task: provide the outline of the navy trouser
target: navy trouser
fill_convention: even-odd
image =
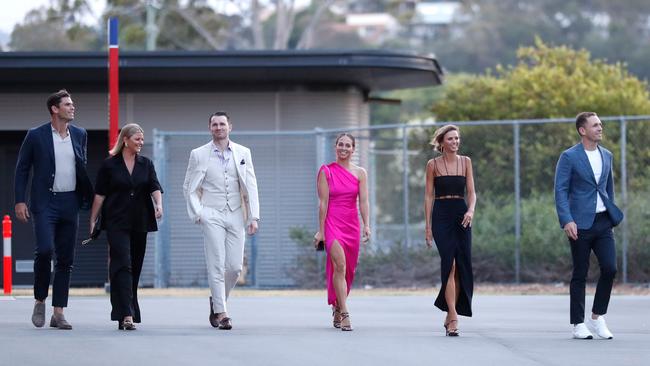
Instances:
[[[573,261],[573,272],[570,287],[570,324],[578,324],[584,322],[586,277],[588,273],[590,253],[592,249],[597,258],[600,268],[600,276],[598,281],[592,310],[594,314],[602,315],[606,314],[614,279],[617,271],[615,243],[612,230],[612,223],[607,212],[597,213],[591,228],[584,230],[578,230],[578,240],[570,240],[571,250]]]
[[[47,299],[51,273],[51,263],[53,256],[55,257],[52,302],[53,307],[67,307],[71,271],[72,272],[77,231],[79,206],[76,192],[60,192],[52,193],[52,197],[48,205],[43,211],[33,214],[33,222],[36,241],[34,269],[34,298],[41,301]]]

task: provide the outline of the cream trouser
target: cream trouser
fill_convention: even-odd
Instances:
[[[219,211],[213,208],[204,207],[201,212],[201,224],[204,240],[204,247],[208,279],[212,297],[212,306],[215,313],[227,312],[226,303],[231,291],[235,286],[242,270],[245,239],[245,225],[241,207],[232,211],[227,207]]]

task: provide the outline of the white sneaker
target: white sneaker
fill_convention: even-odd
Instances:
[[[576,339],[593,339],[593,335],[592,334],[584,323],[580,323],[575,325],[574,324],[573,334],[573,338]]]
[[[604,316],[600,315],[595,321],[589,316],[586,322],[588,329],[594,334],[601,338],[606,339],[613,339],[613,334],[609,330],[607,326],[605,321]]]

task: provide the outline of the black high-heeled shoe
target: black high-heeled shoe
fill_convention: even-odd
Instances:
[[[137,329],[132,321],[128,320],[126,320],[118,323],[118,330],[135,330]]]
[[[458,320],[454,319],[444,324],[445,332],[445,334],[446,336],[455,337],[459,336],[459,332],[457,327],[455,328],[450,328],[449,325],[454,322],[457,324],[458,322]]]

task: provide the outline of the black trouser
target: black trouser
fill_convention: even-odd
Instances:
[[[593,249],[600,267],[600,276],[598,281],[592,311],[595,315],[604,315],[607,311],[614,279],[617,271],[615,243],[612,230],[612,224],[607,212],[597,213],[592,228],[584,230],[578,230],[578,240],[570,240],[573,263],[573,272],[570,287],[570,324],[584,323],[586,278],[588,273],[590,253]]]
[[[57,307],[67,307],[71,272],[73,267],[74,253],[78,223],[78,213],[79,209],[78,200],[75,192],[52,193],[52,197],[48,205],[43,211],[33,214],[33,222],[36,241],[34,268],[34,296],[36,300],[42,301],[47,298],[51,274],[51,262],[54,253],[55,259],[55,271],[53,283],[52,306]]]
[[[137,296],[137,290],[145,253],[147,232],[140,232],[121,230],[108,230],[107,235],[109,246],[109,258],[110,296],[112,308],[111,316],[111,320],[121,321],[127,316],[132,316],[134,322],[139,323],[141,319],[139,306]]]

